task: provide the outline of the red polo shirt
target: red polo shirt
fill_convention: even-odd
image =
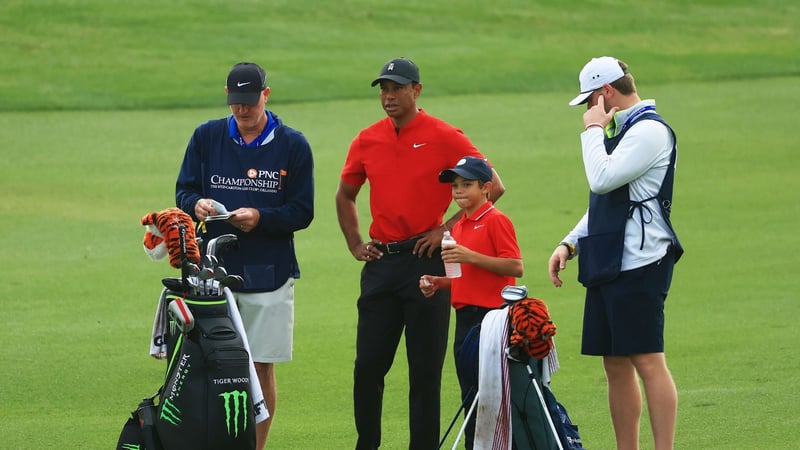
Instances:
[[[462,217],[453,227],[452,234],[457,243],[481,254],[497,257],[521,259],[521,254],[513,225],[509,218],[490,202],[486,202],[481,208],[469,217]],[[504,302],[500,294],[504,286],[517,284],[514,276],[503,276],[471,264],[461,264],[462,276],[451,280],[451,303],[456,310],[467,305],[488,308],[499,308]]]
[[[428,231],[440,225],[452,199],[450,184],[439,182],[438,176],[441,171],[453,167],[464,155],[483,157],[461,130],[420,110],[411,122],[397,132],[391,119],[386,117],[360,132],[351,143],[341,174],[341,180],[348,185],[359,187],[369,180],[371,221],[369,232],[370,237],[385,242],[401,241]]]

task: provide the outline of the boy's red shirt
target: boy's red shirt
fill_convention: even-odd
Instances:
[[[474,251],[490,256],[517,259],[521,259],[521,254],[513,225],[510,219],[488,200],[483,206],[469,217],[464,216],[453,226],[452,235],[458,243]],[[467,305],[488,308],[499,308],[504,302],[500,294],[504,286],[517,284],[514,276],[503,276],[471,264],[461,264],[462,276],[451,280],[451,303],[456,310]]]

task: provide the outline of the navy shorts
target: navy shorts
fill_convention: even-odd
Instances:
[[[659,353],[664,351],[664,306],[671,282],[674,264],[674,253],[668,252],[666,256],[657,262],[632,270],[621,272],[615,280],[598,286],[587,289],[584,311],[582,346],[581,354],[603,356],[623,356],[641,353]]]

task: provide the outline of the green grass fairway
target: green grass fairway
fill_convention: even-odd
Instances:
[[[569,265],[561,290],[550,286],[545,264],[553,248],[585,211],[587,195],[579,148],[582,109],[567,107],[577,88],[577,73],[589,57],[610,53],[629,62],[642,98],[654,98],[679,137],[673,220],[687,252],[677,267],[667,309],[667,355],[680,395],[676,449],[795,449],[800,441],[800,343],[798,278],[800,158],[794,133],[800,88],[800,6],[779,0],[638,2],[607,0],[556,3],[411,0],[401,4],[364,1],[259,2],[248,0],[232,3],[198,0],[121,2],[93,0],[5,0],[0,7],[0,215],[0,338],[0,449],[112,449],[131,409],[160,386],[166,364],[147,357],[147,346],[161,278],[178,275],[165,261],[152,263],[142,251],[142,215],[174,204],[174,181],[189,135],[200,122],[228,114],[222,91],[227,70],[238,60],[254,60],[265,65],[273,91],[269,107],[310,139],[316,162],[317,211],[312,227],[296,234],[302,277],[297,286],[294,362],[278,366],[279,402],[268,449],[347,449],[355,446],[351,393],[359,264],[348,254],[335,217],[334,194],[349,141],[362,128],[384,116],[370,82],[386,59],[405,54],[420,63],[424,87],[420,106],[462,128],[496,166],[508,190],[498,205],[514,221],[524,256],[525,276],[519,281],[547,302],[558,331],[556,339],[562,369],[553,379],[553,390],[578,425],[587,449],[614,449],[601,361],[578,354],[584,289],[576,282],[577,264]],[[384,449],[408,448],[406,360],[401,350],[387,381],[383,418]],[[442,431],[460,405],[451,354],[444,373]],[[642,449],[652,449],[646,414],[642,427]],[[359,199],[363,233],[369,220],[365,194]]]

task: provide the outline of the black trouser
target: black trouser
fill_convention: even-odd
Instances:
[[[419,258],[408,251],[396,254],[386,254],[379,260],[366,263],[361,273],[361,295],[358,301],[358,322],[354,379],[354,410],[358,441],[355,449],[377,449],[381,442],[381,413],[385,376],[391,367],[402,334],[405,329],[406,350],[409,369],[409,398],[410,450],[431,450],[437,448],[440,428],[440,397],[441,377],[447,345],[450,311],[449,295],[446,291],[439,292],[430,298],[424,298],[419,288],[419,277],[424,274],[443,276],[444,271],[440,253],[437,249],[432,258]]]
[[[478,389],[477,382],[477,373],[473,373],[471,365],[460,361],[462,345],[470,330],[475,326],[480,324],[485,316],[491,309],[474,306],[466,306],[456,310],[456,321],[453,351],[457,375],[461,391],[461,396],[465,417],[473,402]],[[477,413],[473,411],[473,415],[467,423],[464,434],[464,442],[466,450],[471,450],[473,447],[475,428],[475,418]],[[470,370],[470,373],[461,373],[465,369]],[[474,343],[478,341],[471,341]]]

